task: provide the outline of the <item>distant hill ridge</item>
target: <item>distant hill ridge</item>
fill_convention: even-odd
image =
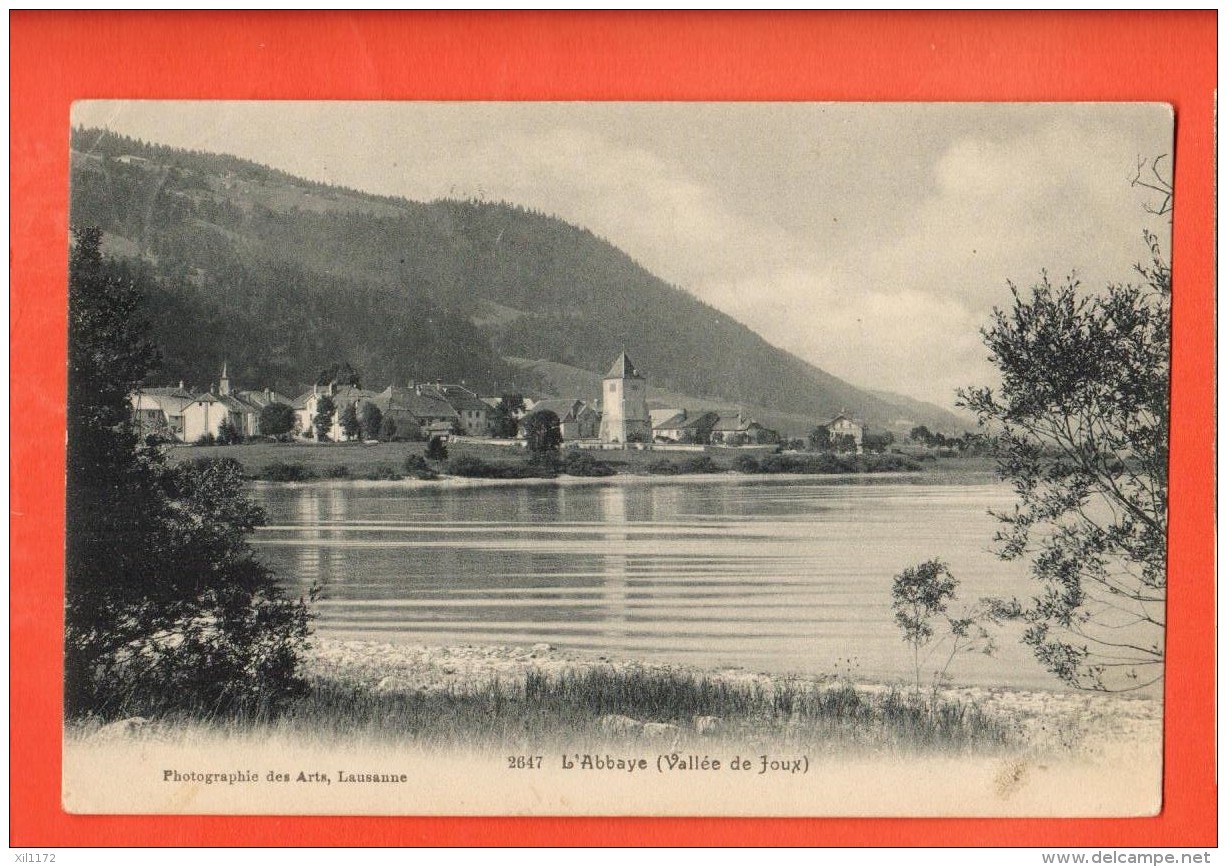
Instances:
[[[95,129],[72,131],[72,222],[101,226],[108,234],[108,251],[155,278],[160,286],[150,299],[155,335],[163,349],[162,381],[210,382],[225,358],[242,384],[291,387],[336,361],[349,361],[372,385],[429,379],[462,381],[486,391],[522,390],[573,396],[550,376],[565,368],[600,374],[624,346],[655,386],[672,395],[744,407],[786,421],[785,432],[798,433],[843,409],[880,428],[920,424],[957,434],[972,423],[936,406],[856,387],[770,344],[745,326],[647,271],[621,250],[587,230],[547,215],[507,203],[443,200],[426,203],[359,192],[299,178],[237,157],[170,148]],[[561,366],[524,365],[525,358]]]

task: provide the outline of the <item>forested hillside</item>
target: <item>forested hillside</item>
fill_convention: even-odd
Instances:
[[[599,373],[624,346],[652,384],[672,392],[817,419],[845,409],[880,427],[909,421],[954,431],[966,423],[939,408],[862,391],[771,345],[743,325],[654,276],[613,245],[561,220],[505,203],[442,201],[423,203],[370,195],[310,182],[233,157],[172,149],[97,130],[73,130],[72,223],[98,225],[107,232],[108,250],[155,277],[161,287],[151,299],[155,333],[164,355],[157,379],[212,382],[224,358],[244,385],[303,383],[334,361],[350,362],[372,386],[414,379],[464,380],[482,389],[551,391],[551,383],[523,365],[509,365],[507,356],[548,361]]]

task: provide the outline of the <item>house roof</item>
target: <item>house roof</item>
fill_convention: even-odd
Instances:
[[[469,410],[488,412],[490,407],[475,394],[462,386],[448,385],[441,385],[428,388],[423,386],[423,394],[429,394],[443,400],[456,411]]]
[[[681,429],[687,426],[689,420],[685,411],[675,412],[666,418],[662,418],[658,420],[653,419],[653,429],[658,430],[670,430]]]
[[[405,411],[421,419],[434,418],[452,418],[456,416],[456,410],[439,396],[429,392],[420,393],[414,388],[390,386],[372,399],[385,413],[391,410]]]
[[[720,413],[712,428],[713,432],[739,432],[748,430],[754,426],[760,426],[757,422],[741,413]]]
[[[683,409],[676,415],[652,426],[656,430],[697,430],[702,427],[713,426],[718,419],[719,414],[711,411],[690,415]]]
[[[335,404],[339,407],[362,400],[368,400],[375,401],[378,396],[376,392],[347,385],[337,387],[335,391],[331,396]],[[293,408],[300,409],[305,409],[309,401],[314,397],[328,395],[328,386],[316,386],[311,390],[307,391],[292,401],[288,401]]]
[[[625,352],[622,352],[615,360],[609,371],[603,379],[642,379],[642,377]]]
[[[214,394],[210,392],[207,392],[197,396],[192,403],[219,403],[229,411],[238,413],[257,412],[258,408],[251,405],[232,396],[226,396]]]
[[[347,385],[348,386],[338,386],[332,396],[334,401],[338,407],[354,403],[360,400],[373,400],[377,397],[377,393],[369,390]]]
[[[194,402],[195,398],[190,392],[176,388],[143,388],[135,391],[130,397],[133,406],[139,409],[150,409],[155,407],[168,415],[181,415],[184,408]]]
[[[143,387],[136,390],[139,394],[161,397],[177,397],[190,399],[194,396],[184,388],[176,386],[170,387]]]
[[[845,413],[842,412],[837,414],[827,421],[825,425],[830,426],[840,420],[846,420],[860,426],[864,427],[864,422]]]
[[[289,405],[294,405],[293,400],[272,390],[244,390],[236,393],[239,398],[255,406],[262,408],[272,403],[279,403]]]
[[[536,402],[530,412],[545,410],[553,411],[562,420],[575,417],[578,404],[581,408],[584,403],[581,399],[547,399]]]

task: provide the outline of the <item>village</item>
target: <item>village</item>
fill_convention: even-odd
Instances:
[[[680,407],[649,408],[647,381],[625,352],[621,352],[603,378],[600,397],[532,398],[515,395],[483,396],[462,384],[411,382],[403,386],[390,385],[379,391],[331,381],[291,398],[272,389],[248,390],[235,388],[224,363],[218,382],[206,391],[196,391],[184,385],[140,388],[130,396],[135,426],[142,439],[181,444],[213,445],[257,438],[301,442],[414,441],[479,439],[516,445],[526,444],[525,418],[546,411],[556,416],[562,443],[568,447],[639,449],[718,446],[733,447],[775,447],[781,436],[742,411],[695,411]],[[844,413],[818,422],[839,450],[860,452],[863,447],[864,423]]]

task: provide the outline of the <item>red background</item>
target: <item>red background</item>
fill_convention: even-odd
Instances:
[[[219,845],[590,844],[1045,845],[1050,846],[1215,845],[1217,832],[1214,739],[1214,431],[1213,100],[1216,83],[1216,13],[295,13],[13,12],[11,16],[10,406],[40,424],[11,425],[11,845]],[[63,509],[63,440],[64,396],[69,108],[75,98],[173,99],[802,100],[1136,100],[1170,102],[1177,117],[1173,383],[1170,497],[1170,575],[1164,809],[1158,818],[1119,820],[975,820],[454,818],[94,817],[66,815],[59,807]]]

